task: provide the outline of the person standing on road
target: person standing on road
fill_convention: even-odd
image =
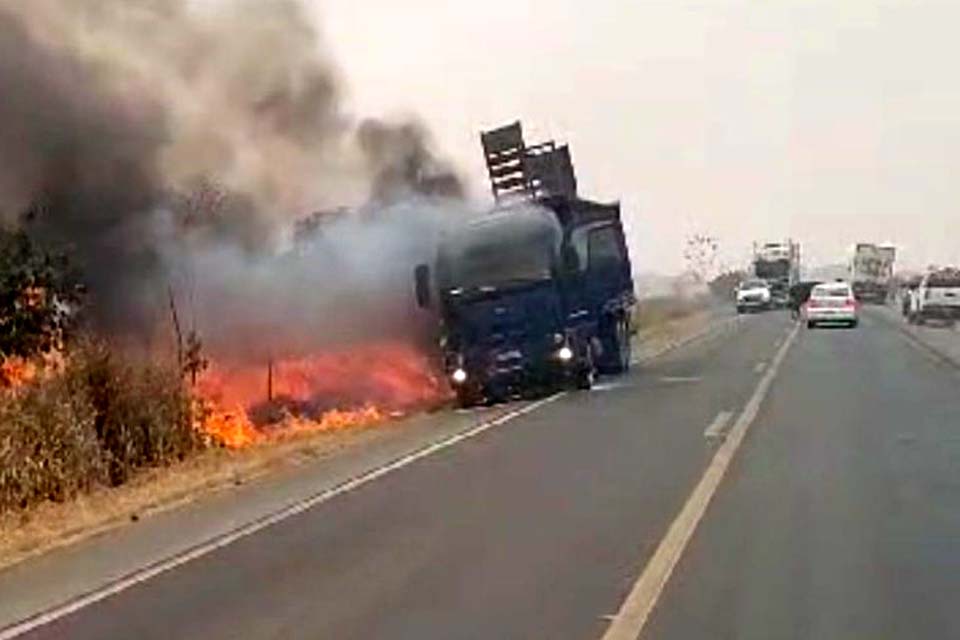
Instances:
[[[809,298],[813,287],[821,283],[817,281],[804,281],[794,285],[789,289],[788,296],[788,306],[793,320],[798,320],[801,315],[801,309],[803,305]]]
[[[791,319],[798,320],[800,316],[800,308],[803,303],[803,287],[802,283],[797,283],[790,288],[788,294],[788,306],[790,310]]]

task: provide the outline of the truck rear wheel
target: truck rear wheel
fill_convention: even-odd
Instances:
[[[630,368],[632,357],[632,342],[629,324],[626,319],[618,319],[608,327],[601,338],[604,352],[601,369],[602,373],[613,374],[619,374],[626,373]]]

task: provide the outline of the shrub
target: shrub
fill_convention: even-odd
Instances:
[[[87,397],[95,412],[94,429],[101,448],[111,485],[119,485],[126,481],[135,470],[142,467],[162,465],[181,460],[204,444],[193,425],[191,395],[176,366],[134,362],[120,357],[101,342],[87,340],[72,353],[66,374],[71,385]]]
[[[77,394],[64,377],[30,383],[13,394],[3,394],[0,398],[0,512],[14,508],[23,508],[46,500],[61,501],[106,480],[106,471],[95,429],[96,412],[85,394]]]

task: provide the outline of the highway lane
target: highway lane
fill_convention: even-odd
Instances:
[[[367,485],[33,631],[26,637],[381,638],[598,638],[712,456],[714,445],[702,434],[722,412],[739,412],[769,361],[791,326],[783,313],[747,317],[732,331],[686,348],[624,378],[606,382],[594,393],[569,395],[500,427],[383,477]]]
[[[888,324],[869,314],[858,331],[828,330],[804,331],[788,356],[767,402],[652,616],[643,637],[653,639],[960,638],[960,396],[956,371],[911,345]]]

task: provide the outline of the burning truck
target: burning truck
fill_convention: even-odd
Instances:
[[[415,268],[415,286],[418,305],[434,311],[441,327],[440,343],[445,371],[462,406],[505,399],[513,395],[565,385],[589,390],[597,373],[623,373],[629,369],[631,359],[632,309],[635,303],[631,266],[621,222],[619,203],[605,204],[579,198],[569,148],[552,142],[528,147],[524,141],[520,122],[481,134],[495,205],[490,212],[444,235],[432,263]]]

